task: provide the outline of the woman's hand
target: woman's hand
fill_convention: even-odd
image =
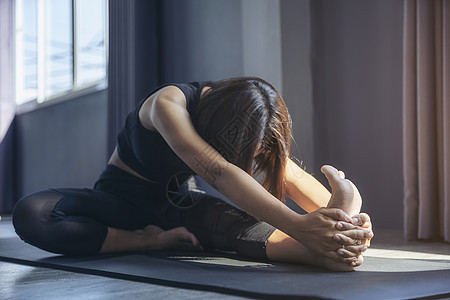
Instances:
[[[370,246],[370,242],[373,237],[372,225],[371,220],[369,215],[365,213],[361,213],[352,217],[352,221],[354,225],[361,226],[361,227],[369,230],[372,232],[372,236],[368,239],[364,240],[363,244],[367,245],[368,247]]]
[[[369,217],[366,213],[362,213],[356,215],[352,217],[352,223],[343,222],[341,221],[336,224],[337,228],[342,231],[335,235],[334,239],[342,245],[340,250],[339,248],[336,252],[341,256],[347,258],[354,257],[358,257],[364,253],[370,245],[370,242],[374,235],[372,229],[372,225]],[[354,235],[353,230],[365,230],[370,232],[368,237],[363,239],[355,238]]]
[[[354,253],[347,250],[345,255],[340,254],[343,244],[347,243],[350,245],[353,240],[365,240],[370,239],[373,234],[370,230],[351,224],[352,220],[343,210],[335,208],[321,208],[313,212],[302,216],[304,221],[303,226],[300,227],[303,229],[296,233],[292,233],[295,238],[311,250],[319,254],[340,262],[354,263],[359,255],[352,255],[347,252]],[[352,249],[357,253],[363,252],[365,245],[356,245],[352,244]],[[340,229],[338,224],[344,224],[345,228]]]

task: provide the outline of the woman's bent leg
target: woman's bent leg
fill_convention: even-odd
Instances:
[[[109,194],[100,191],[92,190],[62,189],[58,190],[47,190],[35,193],[25,197],[16,204],[13,214],[13,224],[18,235],[26,242],[44,250],[60,254],[73,255],[95,255],[101,253],[113,253],[131,251],[141,251],[171,249],[199,249],[198,239],[184,228],[178,228],[167,231],[155,226],[147,225],[146,214],[138,207]]]
[[[108,232],[107,226],[91,218],[80,216],[68,216],[64,211],[57,208],[58,203],[68,196],[53,190],[46,190],[31,194],[21,199],[16,205],[13,212],[13,224],[17,234],[26,242],[39,248],[55,253],[71,255],[93,255],[98,253]]]

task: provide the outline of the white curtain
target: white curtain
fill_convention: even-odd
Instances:
[[[15,178],[15,157],[13,124],[12,123],[15,112],[14,89],[14,64],[13,45],[14,41],[13,37],[14,31],[13,21],[14,11],[13,6],[15,0],[0,0],[0,213],[10,213],[12,209],[15,199]]]
[[[13,42],[13,34],[14,30],[13,23],[13,8],[14,0],[0,0],[0,144],[4,137],[4,136],[8,130],[14,115],[15,104],[14,103],[14,93],[13,89],[14,85]]]

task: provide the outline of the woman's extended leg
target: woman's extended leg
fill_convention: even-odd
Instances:
[[[258,221],[253,217],[217,198],[206,195],[199,195],[199,200],[194,207],[187,209],[180,209],[170,206],[167,215],[168,219],[173,220],[175,226],[184,226],[198,237],[201,243],[205,248],[229,251],[234,251],[243,256],[260,260],[269,259],[275,261],[302,263],[318,266],[337,271],[350,271],[356,266],[362,263],[362,258],[343,258],[347,263],[339,263],[317,255],[303,245],[267,223]]]
[[[194,208],[186,209],[178,209],[171,207],[168,212],[168,217],[173,220],[178,220],[177,225],[182,225],[199,238],[200,242],[206,249],[215,250],[234,251],[242,256],[258,260],[268,260],[283,262],[300,263],[323,267],[335,271],[351,271],[356,266],[362,263],[362,259],[354,259],[356,264],[342,263],[338,263],[324,257],[320,257],[297,241],[265,222],[261,222],[244,212],[214,197],[204,196]]]
[[[305,264],[324,268],[333,271],[352,271],[356,267],[363,263],[363,259],[361,256],[357,258],[352,259],[351,263],[345,262],[345,263],[337,262],[324,256],[320,256],[309,249],[302,244],[279,230],[277,230],[268,238],[266,249],[267,256],[270,260],[279,262],[296,263]]]

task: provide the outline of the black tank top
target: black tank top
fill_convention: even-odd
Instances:
[[[193,173],[187,165],[177,156],[164,139],[158,132],[146,129],[141,123],[139,119],[139,111],[143,103],[149,97],[146,97],[127,117],[125,126],[120,132],[118,136],[118,154],[122,161],[132,169],[142,176],[152,181],[164,184],[168,181],[171,176],[179,172],[188,172]],[[202,82],[195,82],[186,84],[165,84],[152,91],[150,95],[162,88],[171,85],[178,87],[184,94],[186,98],[187,111],[192,115],[200,99],[201,93],[204,83]]]

